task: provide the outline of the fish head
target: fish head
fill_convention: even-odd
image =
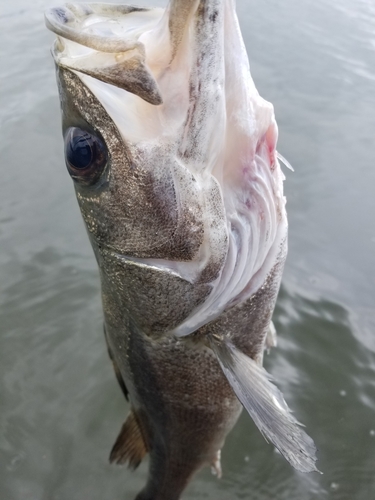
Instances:
[[[49,10],[46,15],[47,26],[58,35],[52,51],[57,67],[67,168],[74,182],[78,201],[101,271],[104,306],[107,318],[121,314],[121,321],[134,321],[145,333],[187,335],[252,294],[261,286],[274,264],[286,235],[285,201],[282,192],[282,176],[276,155],[277,128],[272,106],[260,97],[253,83],[232,0],[172,0],[166,9],[150,9],[100,4],[72,4]],[[117,311],[109,312],[115,299]]]

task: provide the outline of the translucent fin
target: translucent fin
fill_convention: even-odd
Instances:
[[[313,441],[301,428],[298,422],[291,413],[281,393],[270,380],[270,375],[252,359],[241,352],[227,339],[211,339],[210,346],[216,355],[224,373],[237,396],[250,415],[265,438],[273,443],[274,445],[292,466],[299,471],[304,472],[320,471],[315,467],[316,456],[315,458],[316,449]]]
[[[118,464],[123,464],[128,462],[129,468],[136,469],[148,451],[148,447],[147,446],[141,430],[140,425],[133,410],[132,410],[125,421],[113,447],[110,454],[110,463],[116,462]]]
[[[292,166],[286,158],[282,156],[279,152],[276,152],[276,155],[279,160],[289,169],[293,172],[294,172],[294,168]]]

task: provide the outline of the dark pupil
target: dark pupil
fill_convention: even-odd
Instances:
[[[91,142],[92,142],[89,134],[84,133],[83,135],[71,137],[69,144],[67,148],[67,160],[74,168],[79,169],[85,169],[90,166],[93,159],[93,154]]]

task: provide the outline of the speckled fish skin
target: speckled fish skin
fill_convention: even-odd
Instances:
[[[268,333],[287,251],[287,225],[280,167],[276,155],[277,130],[272,106],[260,98],[251,79],[232,0],[172,0],[165,12],[96,4],[72,4],[46,12],[47,25],[59,36],[53,51],[57,69],[64,138],[74,126],[100,139],[107,149],[107,163],[94,183],[75,181],[76,194],[100,270],[106,338],[116,375],[131,404],[132,414],[121,431],[110,458],[136,467],[147,451],[151,455],[148,482],[136,500],[177,500],[195,471],[210,463],[220,476],[220,451],[242,408],[240,400],[266,438],[270,440],[296,469],[306,472],[315,470],[315,445],[293,419],[283,398],[261,367],[264,349],[273,342]],[[109,38],[108,32],[102,36],[83,23],[88,17],[101,23],[123,17],[126,27]],[[139,29],[126,31],[128,16],[138,14]],[[86,47],[79,55],[71,41]],[[147,29],[142,29],[142,16],[146,16]],[[123,99],[128,105],[120,111]]]

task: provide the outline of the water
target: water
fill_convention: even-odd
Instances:
[[[254,78],[262,95],[274,103],[280,130],[279,150],[294,165],[296,173],[287,172],[286,190],[290,225],[290,251],[274,319],[279,336],[279,347],[266,358],[267,369],[273,373],[287,400],[319,446],[319,466],[325,475],[296,473],[263,439],[245,414],[228,438],[222,457],[224,476],[220,482],[207,469],[198,474],[183,496],[184,500],[271,500],[367,500],[375,497],[375,204],[374,35],[375,7],[373,0],[266,0],[238,0],[238,10]],[[49,48],[54,37],[43,26],[42,12],[51,2],[18,0],[0,5],[1,50],[0,105],[1,131],[0,264],[1,268],[0,335],[0,500],[132,500],[146,480],[146,463],[135,473],[108,464],[107,456],[128,410],[108,362],[103,336],[98,273],[63,160],[58,98]]]

